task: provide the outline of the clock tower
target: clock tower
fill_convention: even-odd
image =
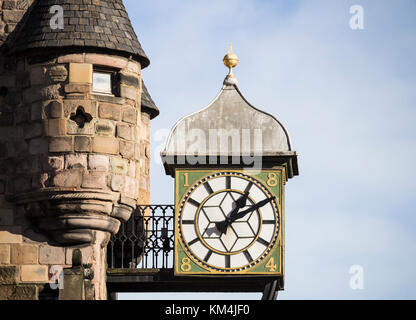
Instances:
[[[224,81],[222,89],[213,102],[206,107],[179,120],[171,131],[162,155],[166,173],[175,179],[175,255],[174,270],[176,276],[189,276],[224,277],[224,281],[232,277],[274,277],[279,283],[279,289],[283,289],[285,241],[284,236],[285,206],[284,191],[287,180],[298,175],[297,153],[293,151],[287,131],[275,117],[252,106],[244,97],[238,87],[238,82],[232,71],[239,61],[231,46],[223,61],[229,72]]]

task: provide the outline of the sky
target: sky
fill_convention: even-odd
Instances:
[[[174,204],[174,180],[164,174],[159,155],[169,131],[179,119],[208,105],[218,94],[227,71],[222,62],[231,41],[241,63],[233,70],[239,82],[239,88],[248,101],[256,107],[273,115],[284,125],[289,134],[293,149],[299,153],[299,175],[287,182],[286,189],[285,233],[286,237],[285,291],[279,293],[279,299],[416,299],[416,223],[415,206],[416,174],[412,171],[416,152],[416,58],[416,0],[387,1],[383,0],[290,0],[213,0],[209,1],[123,0],[142,46],[151,61],[150,66],[143,70],[143,78],[161,113],[152,123],[152,142],[151,189],[152,204]],[[122,294],[119,299],[259,299],[261,294]],[[355,4],[363,8],[363,29],[351,29],[350,22],[354,15],[350,9]],[[353,289],[350,284],[354,275],[356,265],[362,276],[359,288]]]

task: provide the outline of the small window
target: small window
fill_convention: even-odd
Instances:
[[[111,72],[95,71],[94,69],[93,76],[93,91],[97,93],[104,94],[113,95],[112,84],[113,73]]]

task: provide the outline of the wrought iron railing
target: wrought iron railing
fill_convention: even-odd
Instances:
[[[112,236],[107,247],[107,262],[109,268],[128,268],[151,269],[173,269],[174,231],[174,205],[140,205],[133,213],[131,218],[120,226],[120,230],[116,235]]]

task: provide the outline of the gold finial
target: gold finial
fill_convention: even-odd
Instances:
[[[232,51],[232,44],[230,43],[229,51],[227,55],[224,56],[223,61],[225,66],[229,68],[229,72],[227,76],[228,77],[234,77],[234,75],[232,71],[232,68],[236,67],[238,64],[239,60],[237,56]]]

